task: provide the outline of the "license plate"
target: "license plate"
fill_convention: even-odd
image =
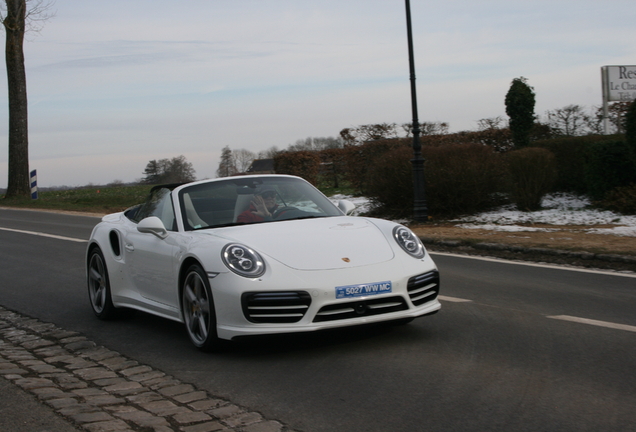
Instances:
[[[388,293],[392,293],[392,283],[389,281],[380,282],[345,286],[336,287],[336,299],[360,297]]]

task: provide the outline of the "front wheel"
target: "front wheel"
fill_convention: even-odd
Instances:
[[[217,337],[215,309],[210,287],[206,274],[202,268],[198,265],[192,265],[187,272],[182,287],[182,312],[188,335],[192,343],[200,350],[206,352],[211,351],[218,347],[219,342]]]
[[[105,320],[115,317],[116,308],[113,306],[107,268],[105,262],[103,254],[99,248],[94,248],[89,255],[87,270],[87,277],[89,298],[93,311],[98,318]]]

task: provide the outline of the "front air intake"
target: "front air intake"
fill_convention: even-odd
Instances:
[[[407,288],[409,296],[414,306],[419,306],[435,299],[439,292],[440,280],[438,271],[434,271],[416,276],[410,278],[408,282]]]
[[[242,307],[244,315],[248,321],[255,323],[294,323],[300,321],[307,311],[311,303],[311,297],[308,292],[300,291],[295,292],[276,292],[254,293],[244,293],[242,296]]]
[[[369,300],[361,300],[348,302],[338,303],[322,307],[314,319],[314,322],[321,322],[363,317],[383,314],[400,311],[407,310],[408,306],[405,299],[399,296],[386,297]]]

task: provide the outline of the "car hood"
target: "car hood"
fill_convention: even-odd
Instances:
[[[222,232],[216,231],[214,235],[243,244],[290,267],[301,270],[317,270],[349,268],[375,264],[391,260],[394,256],[393,250],[386,237],[375,224],[364,218],[342,216],[314,219],[296,220],[247,225],[225,228]]]

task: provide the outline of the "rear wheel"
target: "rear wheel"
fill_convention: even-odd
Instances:
[[[210,287],[206,274],[199,265],[192,265],[187,272],[182,287],[182,308],[183,316],[189,338],[196,347],[202,351],[211,351],[217,348],[219,344],[217,336],[215,309]]]
[[[113,306],[107,268],[105,262],[102,252],[99,248],[93,248],[88,258],[87,277],[89,298],[93,311],[98,318],[105,320],[114,317],[116,308]]]

